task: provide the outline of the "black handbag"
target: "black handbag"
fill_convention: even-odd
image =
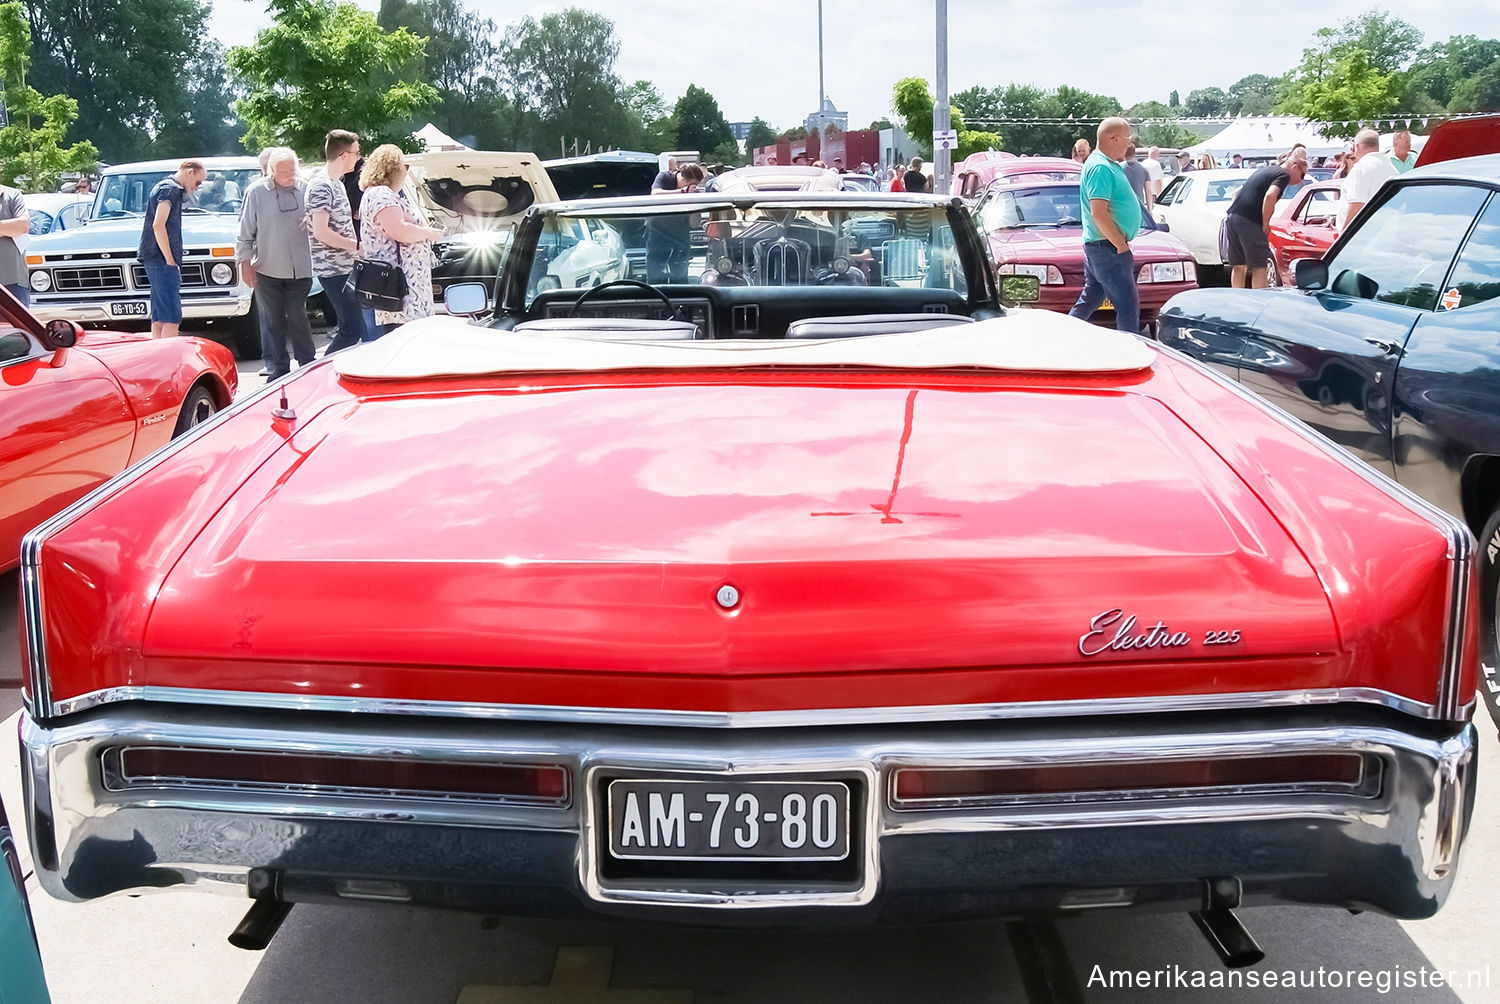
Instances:
[[[394,312],[400,312],[409,289],[406,278],[401,268],[380,260],[356,259],[346,284],[346,290],[352,293],[363,308]]]

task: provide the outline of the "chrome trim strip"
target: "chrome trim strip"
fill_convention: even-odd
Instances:
[[[27,704],[29,710],[42,719],[63,713],[53,701],[47,672],[45,638],[42,613],[42,595],[39,572],[41,548],[48,536],[64,528],[88,510],[108,499],[213,428],[219,419],[246,410],[279,387],[285,378],[268,383],[255,393],[235,402],[208,421],[169,441],[30,531],[22,539],[20,556],[22,609],[33,691]]]
[[[1065,701],[811,709],[736,712],[542,705],[492,704],[210,690],[144,686],[106,689],[54,702],[54,714],[60,716],[129,700],[258,709],[455,717],[474,719],[570,723],[725,728],[813,727],[908,722],[945,722],[1259,709],[1352,703],[1376,704],[1422,719],[1443,719],[1434,707],[1374,688],[1346,688]]]
[[[1174,347],[1157,343],[1157,350],[1192,364],[1194,368],[1256,406],[1354,473],[1415,513],[1426,518],[1447,534],[1449,540],[1448,557],[1453,566],[1445,638],[1443,668],[1436,701],[1429,717],[1453,721],[1466,720],[1474,709],[1475,701],[1460,705],[1462,695],[1458,692],[1463,666],[1463,639],[1468,613],[1468,588],[1476,542],[1467,525],[1461,520],[1418,495],[1406,486],[1376,470],[1284,409]]]

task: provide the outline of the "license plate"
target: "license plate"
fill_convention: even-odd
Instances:
[[[1113,310],[1114,306],[1110,300],[1107,298],[1102,301],[1099,310]]]
[[[124,302],[112,302],[108,304],[110,315],[116,317],[144,317],[148,315],[148,304],[144,301],[126,301]]]
[[[849,855],[850,793],[848,784],[837,782],[615,780],[608,785],[609,841],[612,856],[622,859],[751,860],[814,861],[842,860]]]

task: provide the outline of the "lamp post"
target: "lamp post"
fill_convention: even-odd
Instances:
[[[933,119],[934,134],[947,133],[951,128],[950,106],[948,94],[947,7],[947,0],[936,0],[936,97]],[[934,138],[934,161],[933,192],[945,194],[950,190],[952,159],[952,148]]]
[[[823,116],[826,98],[824,68],[823,0],[818,0],[818,45],[819,67],[819,95],[816,114],[816,120],[819,143],[819,158],[823,158],[823,150],[826,140],[825,124]]]

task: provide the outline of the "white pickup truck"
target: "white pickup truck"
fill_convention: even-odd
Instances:
[[[113,166],[103,172],[86,224],[32,239],[26,253],[33,313],[44,320],[63,318],[83,324],[145,322],[149,311],[149,285],[144,267],[138,259],[145,205],[153,186],[176,170],[181,160],[163,160]],[[242,358],[258,358],[261,350],[251,290],[240,282],[233,254],[244,191],[262,176],[256,157],[200,157],[209,174],[201,187],[184,201],[182,291],[184,320],[226,325],[232,333],[235,350]]]

